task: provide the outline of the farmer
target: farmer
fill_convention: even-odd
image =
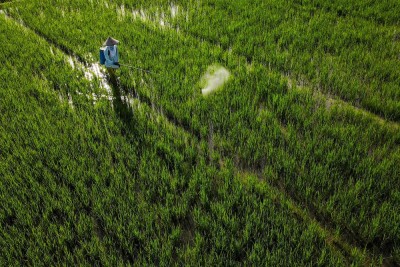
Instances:
[[[120,67],[120,65],[118,62],[118,50],[117,45],[119,42],[118,40],[111,38],[113,37],[108,37],[108,38],[103,44],[103,46],[105,46],[104,52],[105,60],[105,65],[107,68],[111,68],[116,69]]]

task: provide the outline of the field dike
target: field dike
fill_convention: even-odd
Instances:
[[[295,90],[304,91],[312,93],[314,99],[317,100],[317,103],[322,103],[328,111],[335,105],[341,107],[352,109],[356,113],[372,119],[376,122],[383,126],[396,130],[400,130],[400,123],[393,121],[387,120],[384,118],[363,108],[355,106],[347,101],[343,100],[338,96],[325,93],[319,88],[312,85],[309,81],[303,80],[300,82],[290,75],[285,74],[281,74],[286,78],[288,82],[288,86],[289,90]]]
[[[269,185],[272,189],[276,190],[279,201],[287,204],[293,213],[298,215],[302,221],[309,222],[318,227],[321,235],[326,241],[326,242],[347,259],[352,258],[352,256],[359,255],[363,253],[358,247],[353,245],[331,231],[330,227],[327,227],[319,221],[319,218],[308,212],[302,207],[297,205],[295,200],[293,200],[291,196],[277,187]],[[52,50],[52,46],[63,53],[66,57],[66,61],[72,68],[76,68],[78,66],[84,70],[86,70],[85,75],[88,80],[96,78],[100,81],[102,87],[106,90],[107,94],[105,95],[101,95],[101,97],[112,97],[106,87],[113,88],[113,85],[108,84],[107,75],[102,72],[100,66],[95,64],[86,66],[84,60],[74,55],[73,51],[71,51],[64,47],[61,47],[56,43],[37,31],[32,29],[21,21],[18,20],[5,14],[6,17],[12,20],[39,37],[49,43],[51,51]],[[229,72],[224,68],[213,66],[211,66],[211,69],[207,71],[203,78],[206,83],[202,91],[205,90],[206,94],[215,90],[224,84],[229,78]],[[163,117],[170,126],[179,128],[190,134],[190,136],[200,138],[189,129],[180,123],[178,119],[173,117],[171,118],[167,114]],[[155,104],[149,99],[145,99],[142,101],[146,104],[150,103],[151,105]],[[121,95],[119,101],[126,101],[128,98]],[[73,107],[72,98],[69,94],[68,100]],[[139,100],[130,100],[135,103]],[[262,176],[258,178],[262,181]],[[77,94],[83,94],[78,92],[77,92]],[[139,99],[137,95],[135,98]],[[93,94],[91,96],[93,99]]]
[[[201,79],[200,84],[205,87],[201,90],[204,96],[208,95],[216,90],[220,88],[228,81],[230,76],[230,72],[226,69],[222,67],[216,65],[215,65],[208,67],[207,71]]]

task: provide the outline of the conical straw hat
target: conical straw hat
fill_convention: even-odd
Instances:
[[[107,37],[109,38],[103,43],[103,46],[111,46],[115,45],[119,43],[119,41],[111,37]]]

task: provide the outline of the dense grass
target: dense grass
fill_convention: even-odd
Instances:
[[[93,62],[99,44],[111,33],[122,41],[121,49],[122,61],[157,72],[154,76],[127,69],[120,69],[122,91],[135,92],[142,102],[143,110],[138,113],[120,101],[114,102],[114,111],[104,99],[94,106],[80,93],[101,90],[84,79],[83,74],[72,70],[43,50],[42,63],[35,54],[23,53],[18,60],[20,67],[11,64],[3,71],[5,76],[22,68],[22,62],[28,62],[37,75],[29,73],[19,87],[24,88],[34,76],[50,92],[70,93],[75,103],[72,118],[37,139],[33,151],[47,142],[41,140],[51,136],[59,149],[65,148],[63,133],[77,142],[67,146],[70,152],[62,168],[53,168],[47,180],[67,170],[82,169],[67,180],[80,185],[66,186],[72,193],[76,191],[91,204],[81,208],[87,216],[100,220],[101,236],[107,237],[94,250],[101,263],[108,261],[100,253],[106,248],[114,257],[108,262],[115,262],[119,257],[128,262],[132,256],[140,262],[156,258],[165,263],[171,260],[194,262],[203,257],[202,263],[264,262],[273,265],[295,265],[308,263],[339,264],[342,259],[325,247],[323,235],[291,214],[290,208],[275,203],[267,186],[259,192],[257,183],[245,187],[235,173],[240,170],[256,173],[265,181],[284,191],[325,224],[347,238],[352,245],[364,248],[375,257],[389,257],[399,261],[399,176],[400,156],[398,123],[389,123],[353,106],[357,105],[388,119],[397,120],[398,104],[398,76],[395,57],[396,43],[388,43],[396,26],[394,20],[365,19],[365,13],[356,9],[346,16],[328,6],[315,8],[314,4],[294,2],[284,5],[276,1],[261,2],[234,1],[228,5],[223,1],[181,2],[181,14],[169,20],[174,28],[179,26],[180,31],[159,26],[160,7],[168,14],[171,4],[160,0],[160,5],[130,1],[116,2],[43,1],[21,4],[20,9],[9,9],[10,14],[16,18],[20,16],[27,25],[68,53],[75,53],[82,61]],[[223,90],[207,98],[201,96],[198,82],[208,66],[216,63],[227,67],[233,76]],[[322,92],[335,94],[349,103],[335,101],[306,87],[290,86],[286,75],[304,79],[311,85],[320,85]],[[147,119],[149,113],[156,115],[147,105],[157,107],[175,126]],[[131,16],[130,8],[145,8],[149,17],[145,22]],[[30,114],[44,113],[47,121],[61,116],[41,110],[44,105],[41,101]],[[109,176],[109,163],[103,163],[102,158],[115,160],[117,156],[118,171]],[[373,59],[378,71],[365,66],[364,54]],[[82,131],[64,130],[64,124],[71,128],[77,119]],[[190,141],[190,146],[176,135],[176,126]],[[381,33],[378,38],[369,39],[363,31]],[[253,229],[250,234],[237,235],[238,229]],[[17,130],[5,128],[9,141]],[[356,261],[360,255],[354,253],[345,257]],[[157,241],[150,242],[152,231],[156,232]],[[92,223],[91,233],[99,227],[99,222]],[[16,47],[6,48],[13,58]],[[125,6],[126,15],[121,18],[121,4]],[[12,109],[7,100],[3,100],[10,114]],[[43,176],[40,172],[30,176],[34,179]],[[133,225],[128,227],[123,223],[133,219]],[[7,22],[5,35],[12,33]],[[15,161],[7,161],[10,168],[16,165]],[[36,129],[53,128],[39,124]],[[367,91],[361,85],[361,81],[370,87]],[[46,189],[46,182],[39,181],[39,185]],[[67,222],[76,222],[74,217],[68,217]],[[37,51],[28,45],[25,51]],[[88,148],[80,148],[82,139]],[[41,153],[33,162],[49,153]],[[357,32],[360,42],[353,42]],[[20,148],[18,158],[26,153]],[[126,210],[140,210],[136,215]],[[385,93],[379,90],[381,84],[385,87]],[[148,227],[161,220],[161,225]],[[83,255],[77,258],[92,261]],[[25,173],[30,164],[20,170]],[[33,32],[25,33],[35,39]],[[25,121],[36,121],[33,116]],[[386,100],[377,102],[377,96]],[[349,33],[348,40],[341,38]]]
[[[314,224],[307,225],[297,217],[287,205],[276,200],[270,189],[249,178],[244,186],[231,165],[217,169],[205,163],[207,153],[201,149],[202,145],[178,127],[172,125],[156,114],[145,104],[128,106],[115,97],[113,110],[107,101],[93,105],[89,99],[73,92],[88,90],[101,90],[89,86],[82,73],[66,65],[62,54],[54,48],[55,56],[48,55],[49,46],[44,40],[1,16],[1,37],[11,40],[2,59],[13,55],[14,63],[1,70],[1,155],[0,181],[1,213],[0,256],[2,264],[9,265],[99,264],[103,265],[129,264],[146,265],[195,264],[208,265],[244,262],[255,264],[290,265],[316,264],[337,266],[345,263],[344,258],[327,246]],[[73,94],[74,108],[58,95]],[[53,87],[63,83],[65,78],[70,81],[65,88]],[[52,73],[56,68],[58,75]],[[10,44],[19,43],[18,47]]]

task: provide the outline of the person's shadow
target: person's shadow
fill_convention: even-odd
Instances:
[[[125,93],[127,90],[121,84],[119,80],[114,71],[110,71],[107,76],[110,85],[112,89],[113,97],[113,106],[116,113],[125,126],[122,130],[124,135],[132,137],[138,137],[137,129],[138,128],[134,126],[137,125],[137,119],[134,115],[133,109],[130,106],[126,98],[123,100],[124,97],[121,93],[122,89]]]

